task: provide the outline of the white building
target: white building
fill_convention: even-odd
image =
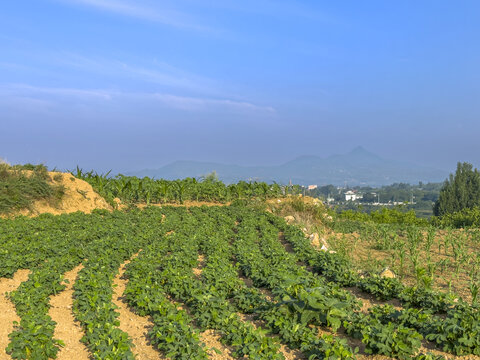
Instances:
[[[356,201],[359,197],[356,193],[350,190],[344,194],[345,196],[345,200],[348,201]]]

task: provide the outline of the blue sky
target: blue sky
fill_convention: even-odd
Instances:
[[[247,165],[279,164],[304,154],[325,156],[346,152],[358,145],[387,158],[411,161],[453,171],[457,161],[468,161],[480,167],[480,5],[479,1],[409,0],[346,1],[188,0],[19,0],[1,2],[0,11],[0,156],[11,162],[41,162],[61,168],[72,168],[78,164],[85,168],[121,171],[154,168],[179,159],[215,161]]]

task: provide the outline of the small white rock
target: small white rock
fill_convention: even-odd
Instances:
[[[380,277],[387,278],[396,278],[396,276],[394,272],[392,271],[387,267],[379,274]]]
[[[284,220],[288,223],[286,224],[290,224],[294,223],[295,219],[293,216],[289,215],[287,216],[285,216]]]

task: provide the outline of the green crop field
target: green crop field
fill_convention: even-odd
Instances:
[[[145,337],[159,358],[182,359],[233,358],[268,359],[298,358],[313,359],[342,359],[369,358],[370,354],[401,359],[438,359],[480,354],[480,332],[479,307],[448,294],[421,287],[408,287],[396,279],[359,275],[340,254],[317,251],[298,227],[287,225],[283,219],[267,212],[238,205],[218,207],[149,207],[143,210],[116,211],[112,213],[102,210],[88,215],[80,213],[58,216],[46,215],[0,220],[0,278],[10,278],[21,269],[30,269],[28,279],[6,295],[14,305],[20,320],[10,332],[6,352],[13,359],[46,359],[60,357],[66,345],[64,339],[55,337],[55,328],[60,325],[49,316],[50,299],[64,290],[63,274],[82,264],[73,285],[72,312],[81,329],[89,357],[96,359],[139,359],[131,334],[122,330],[117,306],[113,302],[114,280],[123,264],[129,261],[124,276],[127,280],[123,298],[129,310],[151,322]],[[225,348],[212,348],[204,343],[202,334],[212,329]],[[391,302],[372,301],[368,307],[362,306],[362,296],[396,301]],[[352,287],[361,288],[363,295],[355,297]]]

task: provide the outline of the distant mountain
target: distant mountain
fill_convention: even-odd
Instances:
[[[200,177],[213,171],[217,172],[219,179],[227,183],[237,182],[241,180],[251,180],[281,183],[285,184],[289,182],[305,185],[311,184],[358,185],[372,186],[385,185],[400,182],[416,184],[420,181],[427,182],[441,182],[449,175],[446,171],[404,162],[384,159],[366,150],[362,147],[357,147],[346,154],[334,155],[324,158],[316,156],[302,156],[279,166],[241,166],[208,162],[186,161],[177,161],[158,169],[148,169],[136,172],[131,172],[126,175],[142,177],[146,176],[155,178],[174,179],[189,177]]]

